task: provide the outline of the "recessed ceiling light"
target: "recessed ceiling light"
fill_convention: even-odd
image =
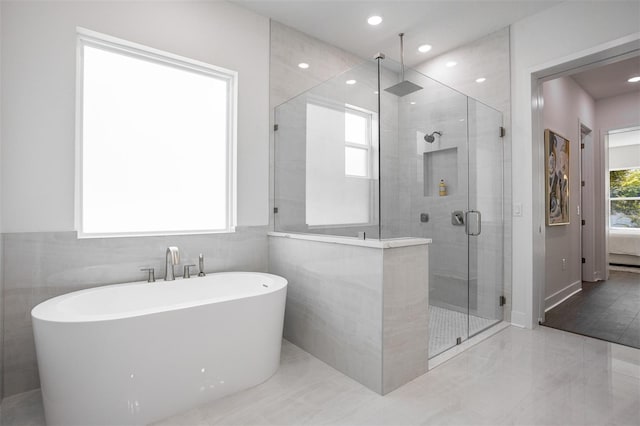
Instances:
[[[485,79],[487,78],[482,77],[478,78],[475,81],[478,83],[482,83],[487,80]]]
[[[356,83],[357,81],[352,79],[351,80],[347,80],[346,83],[346,84],[351,85],[357,84]]]
[[[411,105],[415,105],[417,103],[415,101],[411,101],[410,103]]]
[[[374,26],[378,25],[382,22],[382,18],[379,16],[375,15],[370,17],[367,19],[368,24]]]
[[[628,82],[633,82],[631,83],[640,82],[640,76],[635,76],[633,77],[628,79]]]
[[[372,92],[376,95],[377,95],[380,93],[377,91]]]
[[[369,24],[370,25],[378,25],[382,22],[382,18],[381,17],[377,15],[372,15],[374,16],[369,16],[369,20],[368,18],[367,21]]]
[[[423,44],[418,47],[418,51],[422,53],[425,53],[431,50],[432,48],[432,46],[428,44]]]
[[[302,69],[307,69],[309,68],[309,64],[307,63],[302,62],[298,64],[298,67]]]
[[[450,61],[446,63],[446,67],[453,67],[457,65],[457,62],[453,61]]]

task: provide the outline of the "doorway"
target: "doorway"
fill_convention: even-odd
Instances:
[[[640,348],[640,131],[637,127],[618,129],[611,127],[620,124],[637,126],[640,122],[640,86],[634,83],[634,76],[640,75],[640,59],[637,55],[606,63],[573,73],[568,72],[556,81],[552,80],[543,83],[544,106],[543,125],[562,126],[564,120],[578,119],[573,148],[579,152],[570,158],[580,171],[571,173],[570,179],[578,179],[569,192],[576,195],[578,199],[567,223],[561,229],[547,226],[545,234],[545,277],[540,324],[613,342]],[[567,111],[567,116],[558,118],[559,107]],[[570,132],[570,123],[564,127],[564,132]],[[571,256],[573,247],[579,255]],[[555,111],[550,118],[548,108]],[[593,123],[597,123],[600,128],[594,130]]]

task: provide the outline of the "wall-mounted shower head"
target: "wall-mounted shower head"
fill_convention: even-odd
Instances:
[[[429,143],[433,143],[435,141],[435,137],[434,135],[442,136],[442,133],[439,131],[435,131],[430,134],[424,136],[424,140]]]

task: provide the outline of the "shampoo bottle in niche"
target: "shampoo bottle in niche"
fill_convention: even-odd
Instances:
[[[446,196],[447,194],[447,187],[445,182],[444,179],[440,179],[439,186],[438,184],[439,190],[439,196]]]

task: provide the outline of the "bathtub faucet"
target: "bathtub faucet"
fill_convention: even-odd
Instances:
[[[179,250],[176,246],[171,246],[167,248],[166,253],[165,276],[165,281],[171,281],[175,280],[174,266],[180,264],[180,259]]]

